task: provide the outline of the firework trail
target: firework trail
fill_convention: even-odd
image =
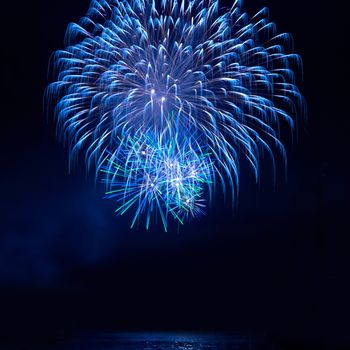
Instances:
[[[278,34],[274,24],[268,20],[268,10],[264,8],[250,19],[241,9],[241,1],[235,1],[230,8],[221,7],[217,0],[98,0],[93,0],[87,13],[78,24],[69,24],[65,39],[66,48],[53,54],[52,71],[56,80],[47,87],[46,100],[54,107],[59,137],[69,145],[70,161],[74,161],[79,153],[83,153],[88,168],[93,167],[106,185],[106,196],[115,200],[118,204],[117,213],[122,214],[128,210],[134,210],[132,227],[141,216],[145,216],[147,229],[152,219],[159,217],[166,230],[169,217],[181,223],[188,218],[203,215],[206,197],[209,202],[217,182],[234,199],[238,186],[239,159],[247,159],[257,179],[262,155],[269,155],[273,166],[275,155],[280,153],[285,160],[285,151],[280,139],[280,128],[286,126],[292,130],[295,122],[303,111],[303,99],[295,83],[295,73],[301,70],[301,58],[291,51],[291,37],[287,34]]]

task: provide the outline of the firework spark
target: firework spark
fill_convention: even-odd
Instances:
[[[106,193],[107,198],[114,198],[119,205],[116,211],[120,216],[133,206],[136,208],[131,227],[134,225],[140,214],[146,214],[146,226],[148,229],[152,214],[155,216],[159,215],[166,231],[169,215],[181,224],[190,216],[198,217],[204,213],[205,204],[202,195],[213,184],[215,174],[213,165],[208,154],[195,142],[191,144],[177,144],[177,135],[171,138],[157,138],[151,131],[146,134],[134,136],[133,138],[119,139],[117,152],[108,155],[100,170],[103,175],[102,181],[106,184],[108,189]]]
[[[131,208],[135,208],[132,227],[141,214],[145,214],[147,228],[153,215],[160,216],[165,230],[169,216],[182,223],[188,217],[202,215],[205,195],[210,197],[217,181],[225,191],[231,190],[233,199],[238,187],[239,159],[247,159],[257,179],[259,175],[260,158],[263,153],[270,156],[273,166],[275,154],[285,154],[279,131],[282,123],[292,130],[303,109],[303,99],[295,83],[295,73],[302,69],[300,57],[291,51],[290,35],[277,33],[275,25],[269,21],[266,7],[250,19],[241,9],[241,1],[235,1],[230,8],[221,7],[218,0],[93,0],[87,13],[78,24],[69,24],[66,35],[66,48],[53,54],[53,70],[56,80],[47,88],[47,100],[54,106],[59,136],[68,143],[71,162],[80,153],[85,154],[86,164],[99,170],[107,187],[107,197],[116,200],[119,205],[117,212],[121,214]],[[191,177],[192,167],[196,175]],[[177,185],[179,177],[183,182]]]

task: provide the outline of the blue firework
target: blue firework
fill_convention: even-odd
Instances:
[[[193,139],[191,143],[178,144],[178,135],[174,135],[170,138],[158,137],[150,131],[146,134],[135,135],[131,138],[127,137],[117,141],[119,147],[113,154],[109,153],[100,168],[102,180],[106,185],[106,197],[115,199],[118,206],[116,213],[122,215],[131,208],[135,208],[131,227],[133,227],[140,214],[144,214],[146,218],[146,228],[148,228],[152,217],[159,218],[167,231],[169,216],[183,225],[185,219],[201,216],[204,212],[206,204],[202,196],[205,191],[211,197],[211,187],[214,182],[215,174],[214,166],[210,159],[210,154]]]
[[[66,33],[66,48],[53,54],[53,70],[56,80],[47,88],[47,98],[54,106],[59,136],[69,145],[69,152],[72,162],[80,152],[84,154],[87,165],[108,171],[105,183],[119,190],[112,197],[122,202],[120,213],[131,207],[137,207],[133,223],[143,212],[147,216],[147,227],[152,213],[157,209],[165,227],[169,215],[182,222],[186,215],[195,215],[202,212],[201,207],[185,210],[174,191],[162,191],[162,195],[142,187],[148,176],[168,184],[174,173],[167,174],[164,167],[166,156],[174,159],[182,172],[191,163],[202,169],[208,178],[204,185],[211,194],[217,178],[225,192],[230,189],[233,199],[238,185],[239,158],[246,158],[258,179],[261,154],[269,154],[273,165],[276,153],[286,155],[278,133],[282,124],[293,130],[295,121],[303,110],[303,99],[295,83],[295,73],[301,69],[301,58],[291,51],[291,37],[286,34],[278,34],[274,23],[270,22],[266,7],[251,18],[241,11],[241,1],[235,1],[230,8],[221,7],[218,0],[93,0],[87,13],[78,24],[70,24]],[[198,204],[204,193],[197,182],[183,188]],[[139,151],[145,144],[155,152],[142,158],[133,153],[135,146]],[[205,158],[200,149],[205,149]]]

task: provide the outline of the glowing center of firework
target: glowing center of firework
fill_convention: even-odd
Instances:
[[[155,202],[165,229],[167,229],[167,218],[171,216],[181,223],[190,216],[199,216],[203,214],[204,205],[202,197],[205,185],[211,184],[214,171],[212,165],[207,156],[201,149],[193,150],[189,145],[183,144],[180,148],[176,143],[163,145],[159,139],[152,137],[141,135],[137,137],[127,139],[117,155],[112,153],[101,170],[105,175],[104,181],[109,187],[107,198],[114,198],[121,203],[117,211],[120,215],[133,206],[137,207],[134,223],[140,212],[145,212],[147,219],[146,224],[148,228],[150,218],[154,212],[149,203]],[[138,149],[146,146],[153,151],[143,157],[138,156],[144,152]],[[194,167],[200,170],[194,173]]]

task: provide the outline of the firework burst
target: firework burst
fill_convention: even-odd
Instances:
[[[116,211],[121,214],[130,208],[135,208],[134,224],[141,214],[145,214],[147,228],[153,215],[159,215],[166,229],[169,216],[182,223],[188,217],[202,215],[204,194],[211,194],[217,181],[221,183],[223,190],[231,189],[233,199],[238,185],[239,158],[246,158],[258,179],[261,154],[268,154],[274,164],[275,153],[280,153],[285,160],[285,152],[278,133],[282,124],[293,130],[295,121],[303,110],[303,100],[295,83],[294,72],[301,69],[300,57],[292,52],[290,35],[277,33],[275,25],[268,20],[268,12],[265,8],[251,18],[241,11],[241,1],[235,1],[230,8],[221,7],[217,0],[93,0],[87,13],[78,24],[69,24],[66,35],[66,48],[53,54],[53,70],[56,80],[47,88],[47,100],[54,106],[59,136],[68,143],[71,162],[80,153],[84,153],[88,168],[93,166],[104,174],[103,180],[107,186],[107,197],[115,199],[120,205]],[[199,175],[189,176],[193,167]],[[183,184],[173,185],[179,177]]]
[[[159,138],[150,131],[146,134],[138,135],[117,140],[119,147],[113,154],[109,154],[100,168],[102,180],[107,186],[106,197],[115,199],[118,204],[117,213],[122,215],[131,208],[135,208],[132,223],[132,227],[141,214],[146,214],[146,227],[148,228],[152,216],[159,216],[163,224],[165,230],[167,230],[169,216],[182,224],[189,217],[198,217],[203,214],[206,204],[201,194],[206,191],[210,197],[211,186],[214,182],[215,174],[213,164],[210,160],[210,155],[195,142],[178,145],[176,134],[171,138]]]

